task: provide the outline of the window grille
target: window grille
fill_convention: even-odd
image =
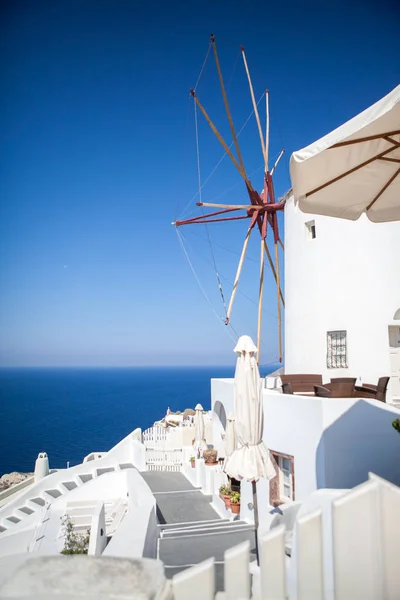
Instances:
[[[331,369],[348,368],[347,359],[347,332],[343,330],[344,331],[333,331],[327,332],[327,368]]]

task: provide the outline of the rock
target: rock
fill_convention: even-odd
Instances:
[[[27,473],[13,472],[8,474],[4,474],[0,479],[0,492],[10,487],[23,481],[32,475],[32,473]]]

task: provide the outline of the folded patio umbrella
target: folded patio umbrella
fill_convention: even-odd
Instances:
[[[205,429],[203,413],[203,407],[198,403],[195,408],[195,435],[194,448],[201,453],[202,451],[207,449],[207,444],[205,440]]]
[[[234,382],[234,410],[236,426],[237,447],[227,459],[223,470],[231,477],[239,480],[244,479],[252,482],[255,527],[256,531],[256,550],[258,559],[257,532],[258,528],[258,511],[256,482],[262,477],[268,480],[277,476],[268,451],[263,442],[263,411],[262,384],[255,356],[257,348],[249,336],[241,336],[234,350],[238,354]]]
[[[302,149],[293,153],[290,160],[290,168],[294,197],[303,212],[355,220],[365,212],[370,220],[377,223],[400,220],[400,84],[391,92],[373,105],[322,138]]]

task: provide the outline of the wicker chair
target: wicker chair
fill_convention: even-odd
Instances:
[[[293,394],[292,388],[290,383],[282,383],[282,392],[285,394]]]
[[[315,385],[314,388],[314,393],[316,397],[332,398],[332,391],[323,386],[317,385]]]
[[[303,393],[308,394],[313,393],[314,389],[314,385],[322,385],[322,375],[318,374],[281,374],[280,377],[282,384],[282,390],[284,384],[290,384],[291,390],[293,391],[287,393],[301,394]]]
[[[386,403],[386,394],[387,388],[390,378],[388,377],[380,377],[377,385],[369,384],[364,384],[361,386],[355,386],[354,396],[358,397],[371,398]]]
[[[340,377],[336,378],[331,378],[331,383],[352,383],[355,387],[355,385],[357,378],[343,377]]]
[[[315,395],[320,397],[333,398],[349,398],[353,397],[354,390],[354,386],[352,382],[339,382],[335,381],[321,386],[314,386]]]

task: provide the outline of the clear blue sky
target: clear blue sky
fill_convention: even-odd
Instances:
[[[197,189],[193,107],[188,108],[188,90],[195,85],[208,45],[210,32],[216,35],[237,129],[252,110],[242,64],[237,61],[239,44],[245,46],[258,98],[268,86],[271,105],[271,156],[275,158],[283,146],[287,151],[274,180],[278,196],[289,188],[288,160],[291,152],[315,140],[385,95],[399,83],[399,11],[394,1],[316,3],[211,1],[193,2],[16,1],[2,2],[0,25],[2,92],[0,103],[0,365],[62,365],[231,364],[233,342],[204,299],[186,261],[171,223],[181,213]],[[243,223],[210,227],[217,263],[222,275],[232,281],[247,224]],[[215,309],[222,312],[204,228],[183,231],[189,254]],[[246,194],[235,171],[225,160],[204,191],[203,199],[247,203]],[[211,55],[198,88],[199,96],[222,132],[229,137]],[[268,276],[262,363],[276,359],[276,304],[273,283]],[[251,181],[259,188],[262,184],[262,163],[254,121],[249,123],[240,139],[249,173],[258,170]],[[203,120],[199,120],[201,167],[203,180],[221,156],[221,150]],[[232,320],[237,332],[255,334],[256,306],[240,295]],[[259,241],[255,239],[245,266],[241,290],[253,299],[257,298]],[[223,279],[225,296],[229,297],[230,284]]]

